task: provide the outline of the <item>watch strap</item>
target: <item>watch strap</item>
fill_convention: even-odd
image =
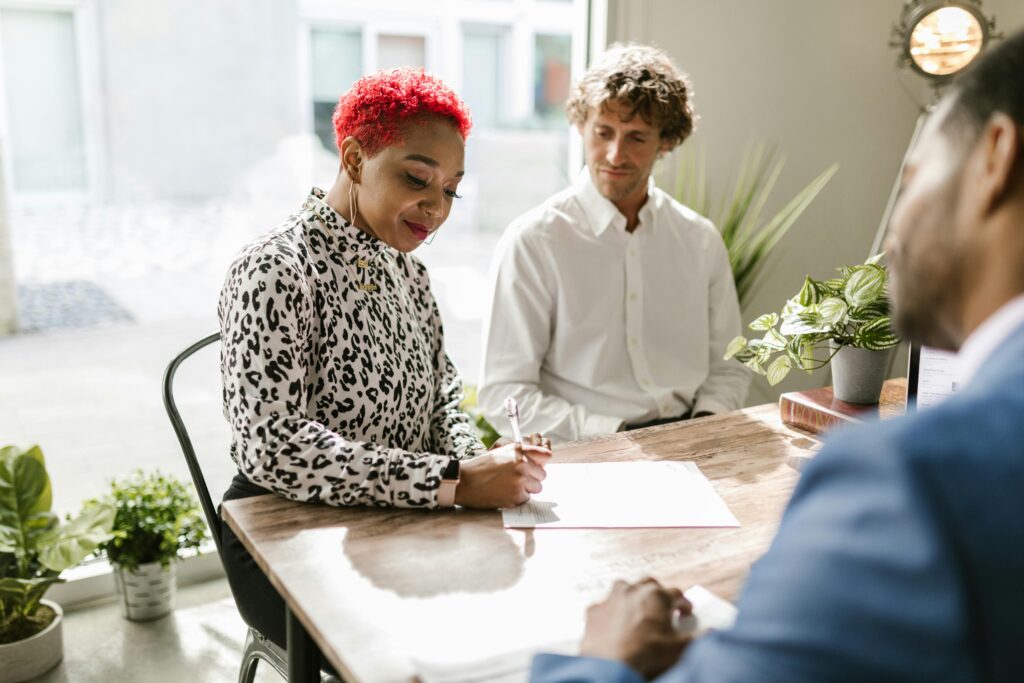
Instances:
[[[454,507],[455,503],[455,492],[460,480],[460,463],[458,459],[452,458],[442,473],[442,478],[438,492],[437,501],[439,507]]]

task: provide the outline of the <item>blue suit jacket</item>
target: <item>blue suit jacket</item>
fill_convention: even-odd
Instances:
[[[678,664],[659,679],[665,683],[838,682],[1024,681],[1024,326],[994,354],[970,384],[943,404],[907,417],[838,433],[804,472],[769,551],[756,564],[743,591],[735,627],[696,640]],[[624,665],[604,660],[541,655],[534,661],[531,680],[537,683],[580,681],[640,681],[640,676]]]

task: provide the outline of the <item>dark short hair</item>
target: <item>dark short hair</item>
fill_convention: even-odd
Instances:
[[[949,111],[944,121],[944,128],[954,134],[963,135],[965,139],[973,142],[994,114],[1000,112],[1012,118],[1018,127],[1024,127],[1024,30],[997,44],[957,78],[950,93],[952,100]]]
[[[658,129],[662,140],[674,147],[682,143],[693,131],[696,119],[691,102],[692,90],[687,77],[663,51],[645,45],[616,43],[610,46],[586,72],[572,90],[566,104],[566,111],[571,124],[583,125],[592,111],[599,111],[609,100],[625,105],[630,117],[639,114],[645,122]]]

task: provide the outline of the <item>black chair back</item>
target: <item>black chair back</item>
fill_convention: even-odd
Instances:
[[[163,378],[163,399],[165,408],[182,449],[198,496],[218,551],[221,555],[221,521],[211,498],[205,478],[198,461],[197,456],[174,399],[173,390],[174,377],[180,365],[188,358],[201,349],[220,340],[220,333],[214,333],[194,343],[180,353],[169,363]]]

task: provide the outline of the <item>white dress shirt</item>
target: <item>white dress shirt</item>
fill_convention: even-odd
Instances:
[[[599,194],[585,167],[575,184],[514,221],[500,240],[492,273],[491,309],[484,323],[484,349],[479,400],[486,417],[503,436],[511,434],[502,403],[509,394],[517,399],[524,433],[541,432],[553,440],[567,441],[618,430],[621,426],[704,411],[723,412],[741,407],[750,381],[749,372],[735,361],[722,361],[727,344],[740,333],[740,313],[727,253],[717,229],[708,221],[649,183],[648,199],[639,213],[639,225],[632,234],[626,231],[627,220],[610,201]]]
[[[974,376],[984,363],[1009,336],[1019,327],[1024,324],[1024,295],[1019,295],[1001,307],[972,332],[962,345],[957,358],[957,373],[961,384],[966,385]]]

